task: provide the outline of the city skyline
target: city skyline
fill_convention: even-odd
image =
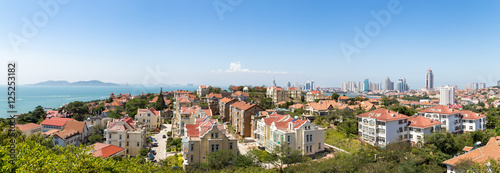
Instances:
[[[469,83],[484,83],[488,86],[496,85],[500,75],[496,68],[499,57],[500,24],[494,21],[500,17],[500,2],[494,1],[470,3],[450,1],[435,2],[425,1],[329,2],[246,1],[228,6],[233,10],[221,12],[212,2],[170,1],[152,1],[147,3],[111,1],[73,1],[48,8],[37,1],[4,1],[0,7],[4,14],[0,16],[0,22],[8,25],[1,27],[0,54],[4,62],[13,60],[19,63],[19,84],[29,84],[51,80],[83,81],[94,80],[124,84],[148,84],[163,83],[167,84],[250,85],[272,85],[271,81],[274,77],[278,86],[287,86],[287,82],[300,83],[313,79],[319,87],[340,87],[342,81],[360,81],[367,79],[376,83],[384,82],[386,78],[396,79],[405,78],[412,89],[419,89],[426,86],[423,77],[426,69],[434,69],[434,87],[457,84],[462,89]],[[355,53],[347,57],[341,45],[356,46]],[[369,35],[366,46],[355,44],[360,35]],[[373,28],[380,27],[379,32],[366,32],[366,27],[374,23]],[[388,4],[397,2],[395,10],[388,9]],[[390,19],[381,15],[391,10]],[[0,70],[6,71],[6,66],[0,66]],[[1,81],[0,85],[5,85],[7,81]]]

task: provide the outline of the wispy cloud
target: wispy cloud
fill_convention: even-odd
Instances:
[[[237,62],[231,62],[229,66],[229,69],[225,70],[217,69],[219,70],[211,70],[212,73],[234,73],[238,72],[245,73],[259,73],[276,74],[287,74],[287,72],[283,71],[257,70],[255,70],[245,69],[241,67],[241,63],[239,61]]]

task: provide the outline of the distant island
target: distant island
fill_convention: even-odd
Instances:
[[[33,84],[31,85],[44,86],[120,86],[119,84],[111,83],[107,83],[100,81],[96,80],[84,81],[71,82],[65,81],[56,81],[50,80],[48,81],[42,82]]]

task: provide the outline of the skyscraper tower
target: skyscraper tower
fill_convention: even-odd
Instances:
[[[431,69],[430,68],[427,72],[426,76],[425,85],[426,89],[431,90],[434,88],[434,80],[433,73]]]
[[[370,90],[370,84],[369,79],[365,79],[364,82],[364,91],[367,92]]]
[[[275,79],[274,77],[273,80],[273,86],[277,86]]]
[[[390,90],[394,90],[394,82],[392,82],[389,78],[388,76],[387,79],[385,81],[385,90],[390,91]]]

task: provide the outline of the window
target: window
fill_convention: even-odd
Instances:
[[[58,141],[55,141],[55,145],[59,145]]]
[[[145,119],[143,119],[143,122],[145,122]]]
[[[287,137],[287,142],[289,142],[289,144],[291,140],[291,136],[289,134]]]
[[[215,138],[218,138],[218,133],[215,133]]]
[[[110,132],[109,136],[110,140],[112,138],[112,134]]]
[[[129,139],[129,134],[127,134],[127,139]]]
[[[409,127],[409,131],[413,131],[413,127]]]
[[[410,139],[413,139],[413,135],[411,133],[409,136]]]
[[[404,131],[407,131],[408,129],[408,127],[404,127]]]
[[[129,146],[129,142],[127,140],[126,146]]]
[[[231,149],[232,151],[233,147],[233,143],[231,143],[233,142],[229,143],[229,149]]]
[[[194,151],[194,144],[190,144],[190,151]]]
[[[318,150],[321,150],[321,143],[319,143],[318,146]]]
[[[140,142],[137,142],[137,147],[139,147],[140,146]]]
[[[120,133],[119,137],[120,141],[122,139],[122,135]]]
[[[214,138],[214,133],[211,133],[211,138]]]
[[[399,127],[398,133],[399,132],[403,132],[403,127]]]
[[[190,155],[190,162],[194,162],[194,156],[192,155]]]
[[[121,141],[120,143],[119,141],[119,147],[123,146],[122,145]]]
[[[469,126],[469,130],[472,130],[473,128],[473,126]]]
[[[212,152],[214,152],[218,151],[219,147],[219,144],[213,144],[211,145],[212,149]]]

